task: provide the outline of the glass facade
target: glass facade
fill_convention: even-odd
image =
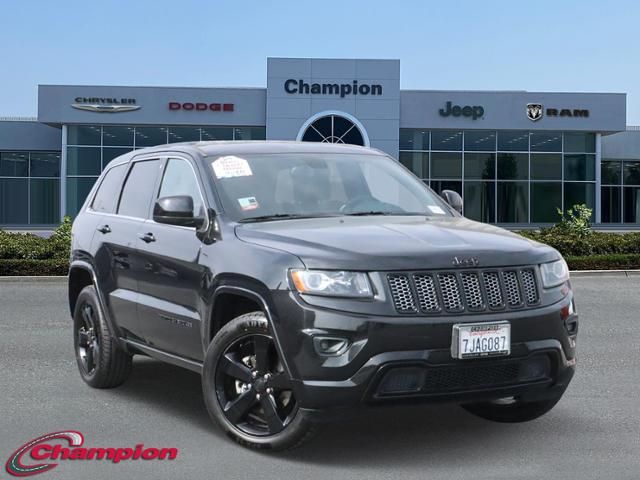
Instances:
[[[73,216],[77,213],[104,167],[113,159],[132,150],[161,144],[191,141],[229,140],[265,140],[265,127],[227,126],[223,127],[213,126],[208,127],[186,126],[152,126],[68,125],[67,130],[66,153],[66,214]]]
[[[485,222],[505,224],[552,223],[558,220],[557,208],[564,209],[579,203],[585,203],[595,211],[596,143],[594,133],[546,131],[533,132],[516,130],[468,130],[400,129],[399,161],[438,192],[448,188],[463,195],[466,217]],[[638,185],[640,185],[640,160],[637,165]],[[638,212],[640,216],[640,195],[638,195]]]
[[[0,151],[0,224],[12,226],[27,226],[52,225],[60,222],[60,178],[61,152],[31,151]]]
[[[623,160],[603,158],[601,165],[601,223],[625,223],[636,224],[640,223],[640,160],[628,159]]]

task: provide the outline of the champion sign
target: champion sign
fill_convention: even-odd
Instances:
[[[173,460],[177,458],[179,452],[177,448],[147,448],[142,444],[138,444],[133,447],[83,447],[84,441],[84,435],[77,431],[71,430],[51,433],[32,440],[21,447],[13,453],[6,463],[6,471],[13,476],[21,477],[34,475],[54,469],[58,466],[58,461],[75,461],[79,460],[88,461],[98,461],[107,460],[116,465],[122,461],[151,460]],[[62,445],[57,442],[62,440]]]

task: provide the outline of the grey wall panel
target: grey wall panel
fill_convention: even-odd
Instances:
[[[61,129],[42,124],[34,121],[0,121],[0,150],[49,150],[60,151],[62,140]]]
[[[624,130],[626,126],[626,94],[614,93],[555,93],[513,92],[429,91],[402,91],[400,106],[401,114],[400,123],[401,127],[410,128],[496,129],[565,130],[612,132]],[[589,118],[575,117],[554,117],[544,114],[542,118],[532,122],[527,116],[527,103],[541,103],[544,109],[589,109]],[[484,114],[481,118],[442,116],[439,112],[450,100],[452,105],[467,106],[482,106]]]
[[[602,159],[629,159],[640,160],[640,130],[638,131],[627,131],[611,135],[602,136]]]
[[[357,102],[355,109],[355,115],[360,119],[372,119],[389,120],[398,119],[400,114],[399,107],[399,102],[396,100],[361,100]]]
[[[47,123],[96,123],[168,125],[232,125],[265,126],[266,90],[247,88],[194,88],[148,87],[74,86],[40,85],[38,91],[38,120]],[[98,98],[135,99],[135,105],[140,106],[139,110],[127,112],[110,113],[85,111],[76,109],[71,106],[77,97]],[[169,102],[192,103],[200,102],[208,105],[214,103],[234,103],[234,110],[230,112],[206,110],[200,111],[170,110]]]

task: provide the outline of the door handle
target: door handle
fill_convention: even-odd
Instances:
[[[106,224],[102,226],[98,228],[97,227],[97,231],[102,232],[100,233],[106,234],[111,232],[111,229],[109,225],[107,224]]]
[[[140,234],[139,237],[141,240],[147,243],[155,242],[156,240],[153,234],[149,232],[149,233],[144,234]]]

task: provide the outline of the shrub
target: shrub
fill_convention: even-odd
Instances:
[[[0,276],[63,276],[68,274],[69,264],[67,259],[46,259],[42,260],[34,259],[0,259]]]
[[[573,256],[565,257],[571,271],[572,270],[617,270],[636,269],[640,268],[640,254],[611,254],[609,255]]]
[[[49,238],[43,238],[33,234],[19,233],[11,233],[0,230],[0,259],[29,259],[33,260],[56,259],[68,259],[70,254],[71,232],[71,219],[66,216],[62,223]]]
[[[585,204],[578,204],[570,208],[565,212],[558,208],[557,211],[560,216],[560,222],[550,229],[552,230],[578,237],[584,237],[590,235],[592,232],[590,222],[592,213],[592,209],[588,208]]]

